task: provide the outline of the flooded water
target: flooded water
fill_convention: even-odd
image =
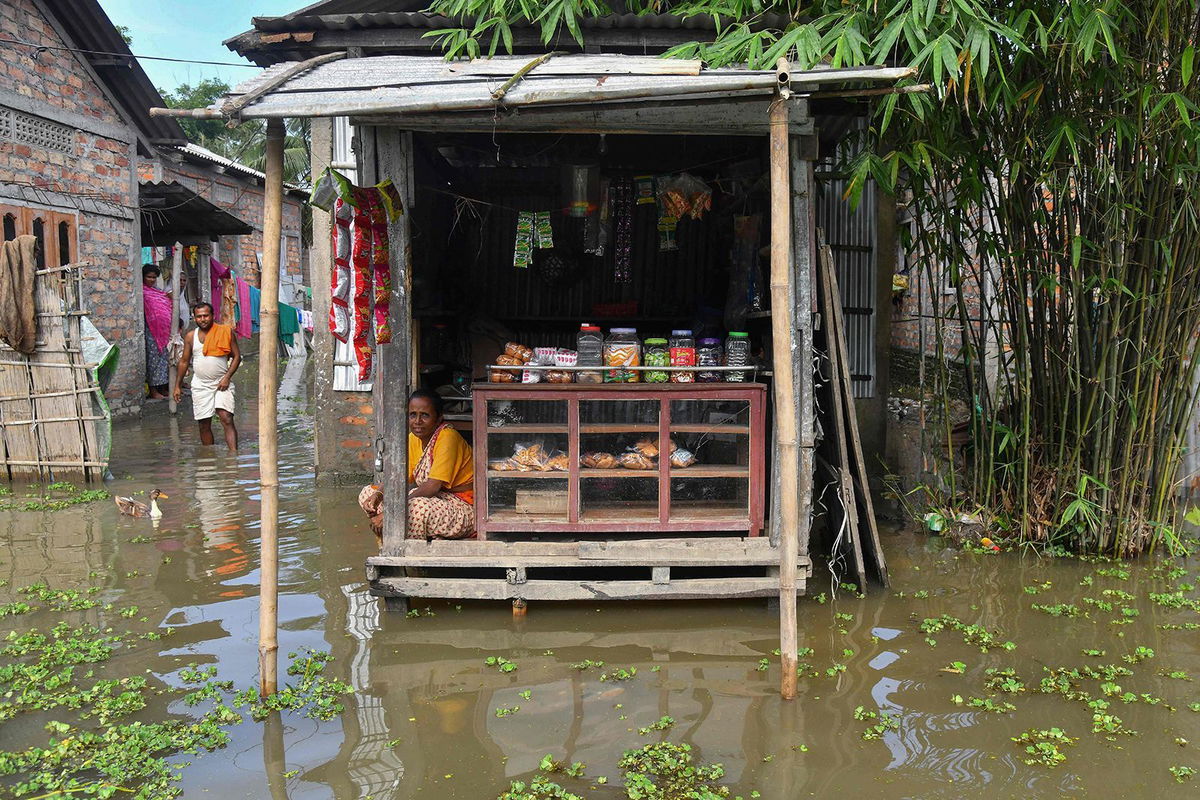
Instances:
[[[662,739],[693,744],[702,760],[722,763],[733,795],[786,798],[860,792],[891,797],[1161,796],[1194,790],[1177,784],[1170,767],[1200,767],[1200,697],[1200,632],[1187,629],[1200,614],[1153,603],[1148,595],[1181,589],[1183,598],[1196,598],[1197,561],[1183,562],[1186,575],[1150,561],[1115,570],[1111,564],[962,552],[940,539],[898,530],[884,531],[894,586],[861,599],[832,589],[828,572],[819,568],[799,609],[806,670],[797,701],[780,702],[776,619],[763,602],[530,606],[528,617],[516,620],[504,604],[419,603],[420,617],[389,614],[365,591],[362,566],[374,543],[351,489],[314,488],[310,420],[297,414],[281,432],[280,654],[308,648],[333,652],[329,672],[355,687],[343,715],[325,723],[284,712],[281,724],[246,722],[233,726],[227,748],[186,758],[180,786],[187,798],[494,798],[515,779],[529,780],[543,755],[587,764],[587,779],[554,778],[585,798],[623,798],[617,762],[623,751]],[[0,603],[20,599],[15,589],[40,581],[56,589],[101,587],[98,597],[121,606],[138,605],[138,620],[96,610],[59,613],[43,610],[0,620],[0,632],[50,627],[62,619],[137,631],[175,629],[168,637],[122,651],[102,668],[105,676],[148,674],[153,685],[179,686],[186,664],[211,665],[240,687],[256,683],[258,500],[253,402],[242,392],[242,453],[201,448],[187,412],[174,422],[160,408],[116,430],[110,491],[122,495],[158,487],[169,494],[161,523],[121,516],[110,501],[53,512],[0,512]],[[1074,679],[1074,689],[1105,700],[1132,735],[1093,733],[1093,710],[1083,700],[1035,691],[1049,668],[1118,665],[1133,674]],[[1055,726],[1077,740],[1058,767],[1026,764],[1012,736]],[[921,621],[945,615],[985,628],[1016,648],[969,646],[960,630],[923,631]],[[0,726],[5,750],[45,741],[45,718],[25,715]],[[985,689],[986,669],[1014,668],[1027,690],[1009,694]],[[135,720],[196,713],[177,699],[138,712]],[[859,707],[894,717],[873,740],[862,735],[882,719],[855,719]],[[1013,703],[1015,710],[996,714],[970,704],[973,698]],[[518,665],[510,674],[484,664],[488,656],[502,656]],[[638,668],[630,680],[600,680],[603,671]],[[637,732],[666,715],[675,720],[666,732]],[[605,662],[603,669],[574,669],[586,659]],[[1139,663],[1138,646],[1155,651]],[[499,718],[497,708],[520,708]]]

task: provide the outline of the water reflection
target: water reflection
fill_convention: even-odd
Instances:
[[[493,798],[514,778],[527,778],[544,754],[588,764],[588,774],[616,780],[620,753],[662,736],[637,732],[665,715],[675,718],[667,739],[692,743],[705,760],[722,762],[737,793],[783,798],[851,792],[920,797],[1054,797],[1073,794],[1142,795],[1175,789],[1167,765],[1196,763],[1173,737],[1200,741],[1200,716],[1187,710],[1195,685],[1141,669],[1125,688],[1162,697],[1179,712],[1137,703],[1116,710],[1141,736],[1113,744],[1091,735],[1088,711],[1056,697],[1021,694],[1016,714],[993,714],[952,704],[951,696],[982,696],[983,669],[1013,667],[1035,685],[1044,665],[1079,664],[1081,648],[1107,648],[1112,662],[1138,644],[1154,648],[1161,666],[1200,674],[1200,636],[1155,629],[1155,624],[1196,618],[1148,604],[1146,590],[1162,591],[1146,566],[1135,566],[1130,581],[1100,580],[1092,590],[1079,587],[1093,565],[960,554],[934,539],[892,532],[887,539],[895,593],[802,602],[800,646],[812,649],[797,702],[779,702],[776,620],[763,604],[531,605],[529,616],[515,621],[504,606],[433,603],[415,619],[384,613],[362,584],[362,563],[374,545],[350,489],[315,489],[312,481],[310,422],[297,416],[280,433],[280,653],[329,649],[334,674],[356,687],[341,718],[322,723],[293,715],[236,727],[225,751],[197,756],[182,774],[184,797],[303,799]],[[138,604],[147,628],[174,627],[160,648],[121,653],[111,667],[178,685],[178,669],[189,663],[216,664],[220,679],[256,685],[258,503],[254,421],[243,416],[244,450],[235,456],[197,446],[192,425],[153,414],[120,427],[114,445],[114,494],[163,489],[171,495],[160,525],[122,516],[108,503],[44,515],[0,513],[0,601],[13,600],[12,589],[41,580],[58,588],[100,586],[105,601]],[[1068,622],[1034,611],[1023,587],[1047,581],[1058,603],[1112,587],[1135,593],[1138,616],[1118,629],[1103,615]],[[1029,727],[1063,726],[1081,740],[1057,771],[1024,765],[1010,739]],[[943,613],[1001,630],[1019,649],[981,653],[947,630],[927,644],[919,622]],[[897,715],[900,726],[874,742],[861,739],[868,722],[853,719],[856,706]],[[77,616],[99,625],[131,625],[94,608]],[[510,675],[484,665],[488,655],[502,655],[519,665]],[[638,667],[633,681],[600,681],[602,671]],[[621,796],[611,784],[606,788],[570,787],[592,799]],[[18,719],[5,727],[5,738],[39,734]],[[36,614],[7,620],[12,627],[53,624]],[[967,664],[964,676],[940,671],[956,659]],[[605,662],[604,670],[572,668],[586,659]],[[148,713],[190,713],[180,702]],[[497,718],[496,708],[520,706],[518,713]]]

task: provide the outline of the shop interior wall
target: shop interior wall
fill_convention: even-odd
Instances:
[[[687,327],[723,337],[734,214],[763,213],[763,237],[766,231],[763,143],[754,138],[650,136],[607,136],[602,154],[599,135],[583,134],[572,136],[500,136],[494,144],[492,136],[418,137],[417,170],[421,204],[414,215],[414,313],[426,335],[435,321],[454,329],[503,330],[532,344],[572,346],[581,322],[605,326],[637,326],[640,336],[668,335],[672,328]],[[673,174],[687,169],[717,187],[713,210],[699,220],[681,219],[676,234],[677,250],[666,252],[659,249],[656,205],[635,205],[629,282],[615,280],[615,245],[611,238],[602,257],[582,253],[582,224],[563,215],[562,164],[600,163],[603,175]],[[517,270],[512,262],[517,211],[553,211],[555,249],[535,252],[533,267]],[[476,334],[472,355],[472,377],[481,380],[503,341]],[[547,280],[540,264],[552,252],[568,263],[567,277],[560,281]],[[746,176],[737,181],[719,176],[732,169]],[[626,313],[598,307],[629,304]],[[769,334],[769,326],[763,323],[753,334]],[[494,164],[498,149],[503,163]]]

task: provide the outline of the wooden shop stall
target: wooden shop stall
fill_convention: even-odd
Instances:
[[[528,600],[667,599],[780,596],[784,646],[795,631],[795,598],[809,574],[818,392],[832,393],[820,412],[833,471],[849,483],[830,500],[847,519],[869,501],[859,455],[854,477],[853,416],[834,312],[820,307],[830,288],[820,269],[813,203],[818,141],[813,102],[892,92],[908,70],[888,68],[789,70],[708,69],[696,61],[613,55],[514,56],[470,61],[404,56],[349,57],[338,53],[267,69],[210,109],[165,112],[243,119],[351,117],[361,187],[390,179],[399,213],[387,224],[389,289],[373,308],[391,324],[390,342],[362,341],[369,353],[384,500],[383,551],[366,565],[372,591],[382,596]],[[406,395],[419,384],[448,394],[454,425],[472,439],[476,455],[476,539],[430,542],[406,539]],[[599,327],[604,344],[632,344],[634,360],[589,362],[580,338],[582,325]],[[733,343],[738,358],[701,361],[701,338]],[[856,561],[884,576],[882,557],[863,534],[857,541]],[[697,362],[671,360],[686,349],[689,330]],[[328,232],[334,220],[314,211],[314,228]]]

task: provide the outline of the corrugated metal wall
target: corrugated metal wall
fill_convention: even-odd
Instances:
[[[872,398],[876,391],[875,333],[877,310],[875,306],[876,268],[876,187],[873,181],[868,182],[857,208],[852,210],[849,202],[843,198],[847,188],[847,181],[833,173],[833,159],[825,159],[818,163],[816,175],[818,188],[817,205],[817,224],[822,229],[834,255],[847,330],[847,343],[854,398]]]

